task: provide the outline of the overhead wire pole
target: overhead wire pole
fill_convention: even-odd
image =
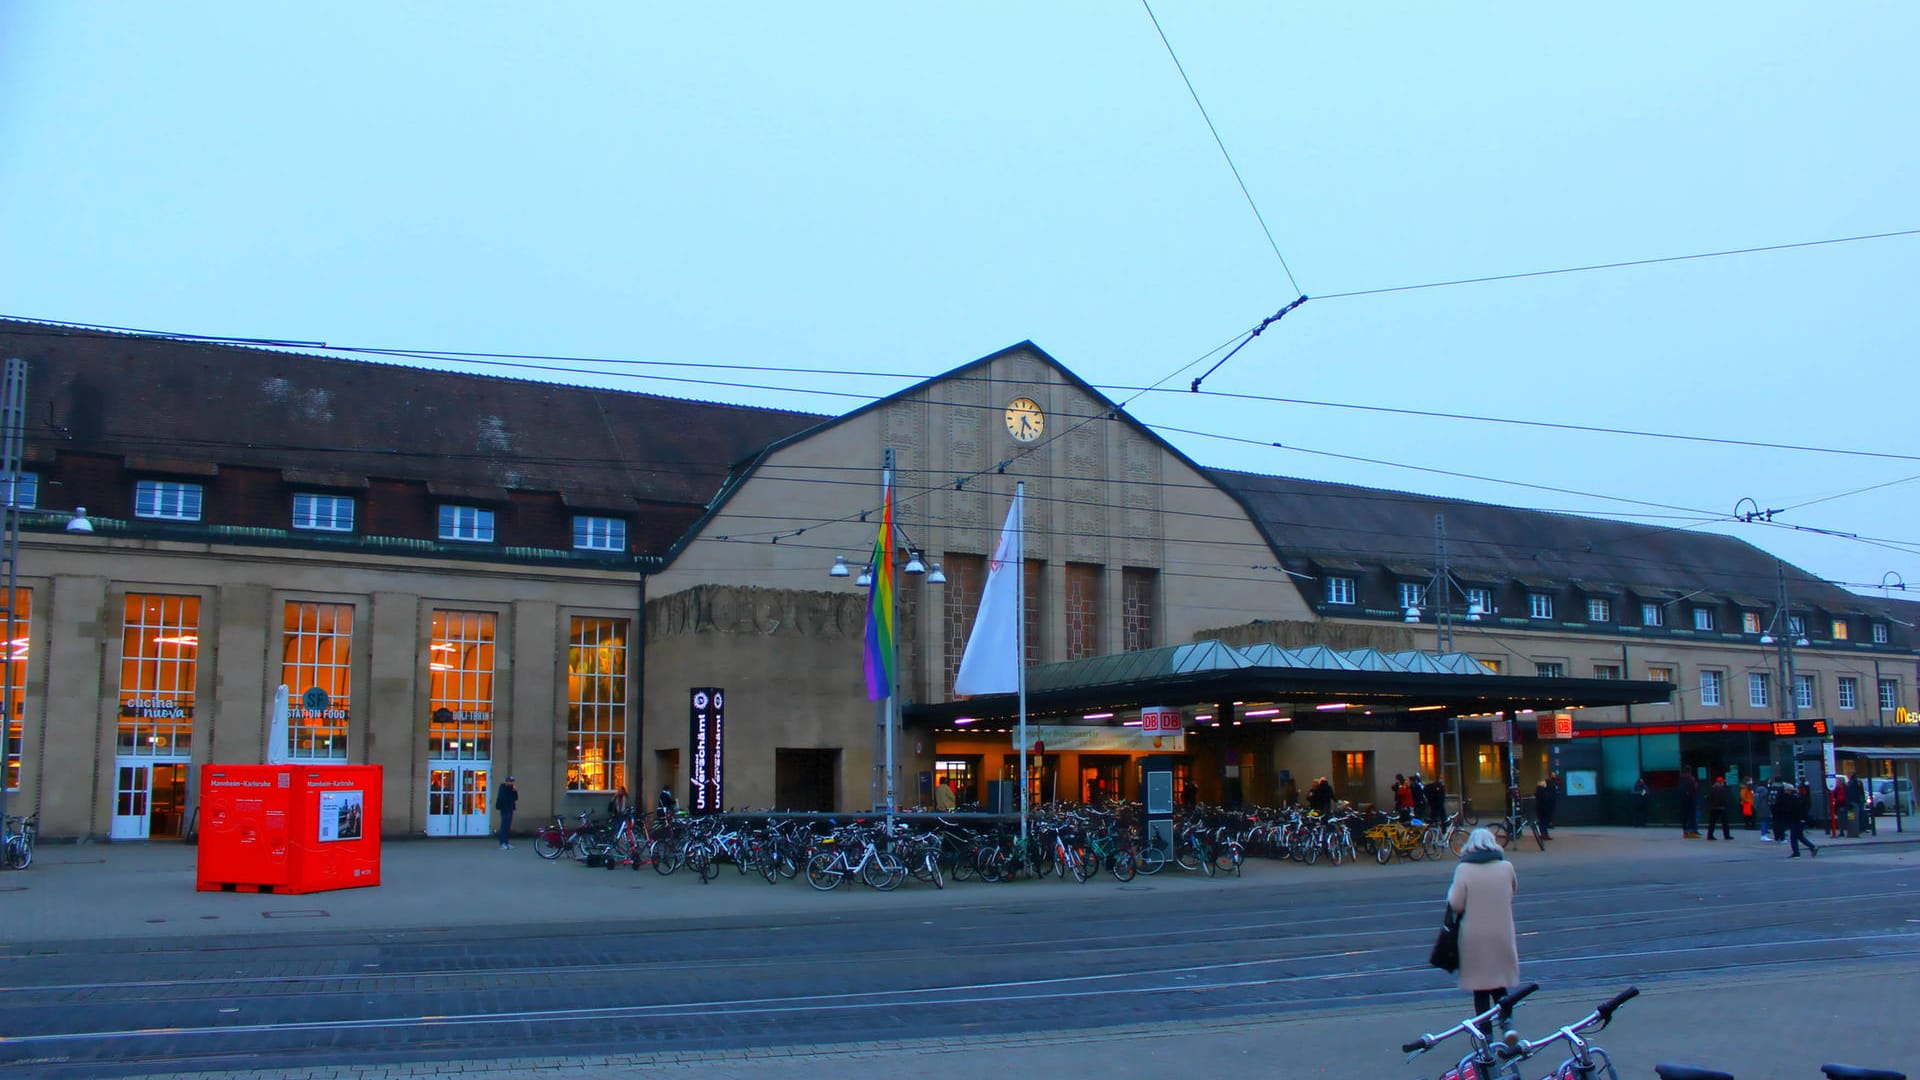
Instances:
[[[0,589],[6,590],[0,601],[4,606],[5,637],[4,656],[0,661],[0,701],[4,701],[4,717],[0,719],[0,825],[4,824],[7,811],[6,792],[12,781],[11,766],[15,745],[13,731],[16,713],[15,655],[24,650],[15,644],[17,633],[17,579],[19,528],[19,488],[23,450],[24,405],[27,370],[25,361],[15,356],[5,361],[4,381],[0,383],[0,483],[4,483],[3,534],[0,538],[0,562],[5,563],[0,575]]]

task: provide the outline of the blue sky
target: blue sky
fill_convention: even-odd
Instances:
[[[570,371],[547,377],[675,395],[837,412],[1026,338],[1119,400],[1166,379],[1128,409],[1204,464],[1551,508],[1727,530],[1841,583],[1920,582],[1920,442],[1914,369],[1920,236],[1564,276],[1307,302],[1189,394],[1196,360],[1297,296],[1140,3],[825,4],[821,5],[64,3],[12,0],[0,6],[0,313],[31,318],[344,344],[874,372],[888,377],[645,368],[645,372],[752,385],[716,386]],[[1920,101],[1920,5],[1624,4],[1601,9],[1158,2],[1153,6],[1299,285],[1309,295],[1920,228],[1914,103]],[[1900,459],[1584,434],[1217,396],[1223,393],[1378,406],[1877,452]],[[1773,527],[1728,521],[1742,498],[1782,511]],[[1863,541],[1789,530],[1785,524],[1857,533]]]

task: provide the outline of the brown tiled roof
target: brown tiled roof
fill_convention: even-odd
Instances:
[[[29,459],[43,459],[62,446],[124,456],[134,467],[169,472],[168,461],[274,468],[339,487],[364,486],[370,477],[426,481],[435,492],[481,497],[511,490],[560,492],[568,505],[619,511],[653,505],[687,521],[716,494],[731,467],[762,446],[822,422],[819,415],[293,353],[282,351],[0,320],[0,349],[29,361],[27,437]]]

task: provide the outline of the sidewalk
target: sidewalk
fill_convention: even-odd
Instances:
[[[1053,879],[1006,884],[950,883],[944,891],[913,880],[887,894],[851,883],[824,894],[797,880],[771,885],[723,865],[719,879],[704,886],[684,871],[665,878],[648,869],[589,869],[565,859],[545,862],[524,841],[504,852],[490,839],[407,839],[384,843],[381,886],[301,895],[195,892],[196,847],[166,842],[42,846],[30,869],[0,875],[0,957],[28,943],[81,939],[156,939],[333,931],[380,931],[545,924],[586,911],[652,921],[762,920],[771,914],[838,917],[870,910],[947,909],[1028,901],[1041,890],[1063,898],[1122,887],[1105,875],[1085,884]],[[1734,841],[1686,840],[1670,828],[1562,827],[1542,853],[1528,840],[1509,851],[1517,866],[1568,866],[1624,859],[1749,860],[1786,857],[1785,848],[1761,842],[1754,831],[1736,831]],[[1208,878],[1171,868],[1154,877],[1138,877],[1127,889],[1234,890],[1381,880],[1386,877],[1443,878],[1452,872],[1452,858],[1433,861],[1310,866],[1263,859],[1248,859],[1241,878]],[[1855,852],[1906,852],[1920,842],[1920,828],[1847,840],[1814,836],[1825,860]]]

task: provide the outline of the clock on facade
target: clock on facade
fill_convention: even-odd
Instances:
[[[1018,442],[1030,443],[1041,437],[1044,427],[1044,415],[1038,404],[1028,397],[1021,397],[1013,400],[1007,407],[1005,413],[1006,426],[1012,438]]]

